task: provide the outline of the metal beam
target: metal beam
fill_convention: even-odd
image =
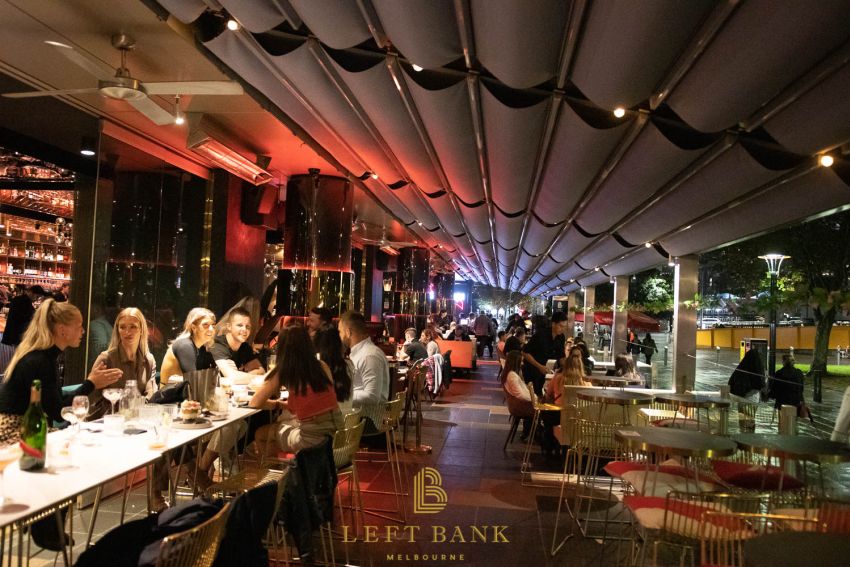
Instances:
[[[700,29],[692,39],[688,46],[679,57],[668,74],[661,82],[656,89],[656,93],[650,97],[650,109],[655,110],[664,101],[701,56],[714,38],[731,16],[739,4],[741,0],[725,0],[716,6],[703,23]]]
[[[370,0],[357,0],[357,4],[360,11],[374,40],[379,47],[384,48],[389,47],[390,42],[385,32],[375,9]]]
[[[579,259],[586,252],[604,239],[611,236],[632,220],[643,214],[662,199],[671,194],[683,184],[734,146],[737,137],[731,133],[726,135],[695,161],[687,168],[681,172],[636,207],[625,214],[608,229],[599,235],[573,256],[572,260]],[[550,282],[558,274],[553,274],[545,277],[543,281],[532,289],[531,294],[540,287]]]
[[[506,284],[509,288],[516,274],[523,245],[528,232],[533,210],[536,204],[543,176],[551,147],[552,138],[558,121],[563,100],[565,96],[561,90],[566,83],[567,77],[572,66],[586,9],[586,0],[577,0],[571,4],[570,13],[559,62],[557,81],[558,89],[553,93],[535,163],[533,179],[524,208],[525,212],[515,260]]]
[[[453,191],[422,119],[419,113],[405,80],[396,56],[389,54],[386,60],[386,64],[404,104],[430,159],[435,170],[448,195],[454,212],[458,217],[459,221],[471,248],[480,266],[482,274],[492,286],[492,281],[470,235],[466,222],[460,211],[456,196]]]
[[[539,259],[532,268],[529,273],[519,284],[516,288],[521,289],[542,264],[546,257],[567,233],[573,221],[597,193],[608,176],[618,164],[648,122],[648,114],[639,112],[629,129],[609,156],[605,164],[597,173],[570,214],[565,220],[563,225],[559,232],[544,252],[539,255]]]
[[[709,211],[671,230],[656,238],[659,242],[691,229],[695,225],[712,219],[746,202],[768,193],[777,187],[796,180],[820,168],[816,158],[811,158],[808,162],[793,169],[781,176],[768,182]],[[620,256],[621,261],[639,252],[642,248],[638,247]],[[580,279],[595,273],[594,269],[590,269],[575,278],[576,282]],[[614,260],[609,260],[605,265]]]

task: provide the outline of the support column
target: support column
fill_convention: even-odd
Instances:
[[[284,258],[278,281],[278,314],[305,317],[312,307],[320,306],[330,309],[336,316],[352,308],[353,300],[353,272],[351,268],[351,224],[353,216],[353,189],[348,179],[319,174],[317,170],[311,170],[309,174],[291,176],[287,186]]]
[[[677,392],[694,389],[696,370],[696,310],[686,308],[682,303],[694,298],[697,292],[698,280],[698,256],[690,255],[679,258],[675,268],[674,279],[673,348],[673,385]]]
[[[628,303],[629,285],[629,276],[619,276],[614,279],[614,293],[612,311],[612,334],[611,359],[612,361],[616,353],[623,353],[629,351],[628,338],[628,311],[620,311],[616,308],[620,305]]]
[[[575,309],[577,305],[577,293],[573,292],[567,296],[567,337],[575,337],[575,316],[576,314]]]
[[[588,340],[589,334],[593,328],[594,315],[592,310],[595,304],[595,287],[584,287],[583,314],[584,319],[583,326],[583,330],[586,342]]]

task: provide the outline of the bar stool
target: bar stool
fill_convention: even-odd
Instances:
[[[404,489],[404,480],[406,476],[402,474],[402,465],[396,444],[397,440],[397,432],[400,422],[400,417],[405,399],[405,392],[399,392],[394,400],[385,403],[372,416],[372,420],[378,432],[385,434],[387,461],[374,461],[389,463],[393,480],[393,491],[362,490],[361,493],[380,494],[390,494],[395,496],[396,508],[391,510],[364,508],[364,512],[385,519],[404,523],[406,519],[406,511],[404,498],[407,494]],[[390,512],[399,514],[398,517],[383,515],[377,512]]]
[[[525,477],[530,474],[530,458],[531,450],[542,412],[545,411],[561,411],[561,407],[557,405],[540,402],[540,401],[534,389],[532,382],[528,382],[527,386],[532,405],[534,411],[531,430],[528,437],[521,467],[522,484],[526,486],[532,486],[525,481]]]

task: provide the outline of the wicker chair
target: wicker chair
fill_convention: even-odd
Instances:
[[[216,515],[199,525],[183,532],[168,536],[162,540],[156,565],[160,567],[210,567],[214,561],[222,538],[230,508],[227,503]]]

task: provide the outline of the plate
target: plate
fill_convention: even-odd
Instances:
[[[211,428],[213,423],[209,419],[200,417],[187,420],[178,417],[173,422],[172,426],[176,429],[198,429]]]

